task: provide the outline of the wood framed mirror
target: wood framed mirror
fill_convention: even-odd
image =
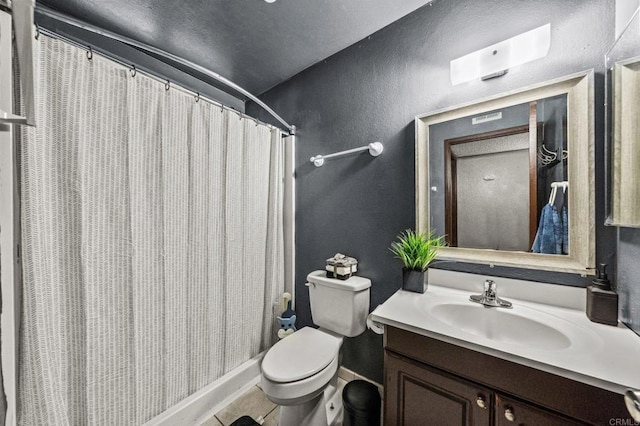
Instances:
[[[638,123],[640,119],[640,8],[636,8],[625,28],[619,35],[605,56],[606,78],[606,110],[608,128],[606,134],[607,172],[607,218],[605,224],[622,227],[640,228],[640,127]]]
[[[611,184],[611,209],[607,224],[611,225],[629,227],[640,227],[640,127],[637,123],[640,119],[640,57],[619,61],[613,64],[612,75],[613,102],[612,109],[612,132],[611,145],[612,161]]]
[[[449,246],[440,251],[440,259],[592,275],[595,267],[594,140],[593,71],[587,71],[482,100],[416,117],[416,207],[417,229],[422,232],[432,230],[438,235],[444,235]]]

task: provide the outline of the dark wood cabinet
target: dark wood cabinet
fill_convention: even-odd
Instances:
[[[629,417],[622,395],[576,381],[448,343],[387,326],[385,331],[384,420],[385,426],[469,425],[528,426],[608,425],[617,419],[624,420]]]
[[[426,366],[390,353],[385,359],[387,380],[385,384],[387,399],[385,409],[386,424],[409,425],[420,425],[456,426],[465,425],[490,426],[491,391],[475,384],[440,372]]]
[[[540,425],[549,426],[561,426],[584,425],[585,423],[577,421],[559,414],[532,406],[498,394],[495,397],[495,425],[500,426],[511,426],[515,425],[524,426],[536,426]]]

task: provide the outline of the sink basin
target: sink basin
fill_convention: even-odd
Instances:
[[[549,350],[558,350],[565,349],[571,346],[571,340],[562,332],[541,322],[517,314],[513,311],[500,308],[486,308],[481,305],[470,302],[466,304],[454,303],[438,304],[431,307],[429,311],[432,317],[448,325],[468,333],[495,341],[513,344],[525,345],[533,348]]]

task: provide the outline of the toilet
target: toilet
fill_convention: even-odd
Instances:
[[[369,310],[371,281],[366,278],[353,276],[347,280],[327,278],[325,270],[311,272],[307,277],[312,320],[319,328],[305,327],[276,343],[266,354],[262,362],[261,387],[269,399],[280,406],[279,426],[297,426],[301,425],[320,426],[330,425],[342,417],[342,400],[337,388],[337,375],[340,364],[340,351],[344,337],[354,337],[364,332],[366,328],[366,320]]]

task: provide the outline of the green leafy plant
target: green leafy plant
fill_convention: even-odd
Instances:
[[[406,230],[398,235],[398,240],[391,243],[390,251],[403,262],[405,268],[417,271],[425,271],[429,265],[437,256],[439,248],[446,245],[442,236],[438,237],[434,236],[433,231],[430,231],[426,234],[422,233],[418,233],[412,230]]]

